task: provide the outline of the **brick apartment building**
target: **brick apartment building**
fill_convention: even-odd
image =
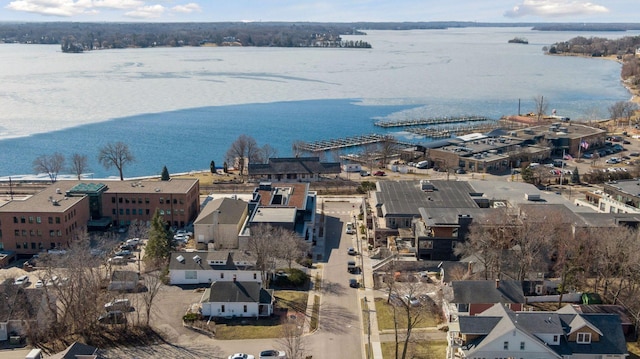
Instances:
[[[112,226],[127,226],[134,220],[149,221],[157,208],[170,226],[182,227],[195,219],[199,211],[199,181],[195,179],[173,179],[169,181],[59,181],[36,194],[23,199],[13,200],[0,207],[0,251],[11,251],[19,255],[33,254],[50,249],[62,248],[82,230],[105,230]]]

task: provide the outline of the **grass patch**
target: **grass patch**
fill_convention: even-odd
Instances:
[[[409,349],[408,353],[412,353],[408,357],[416,359],[427,359],[444,358],[446,354],[447,343],[446,340],[439,340],[435,341],[409,342]],[[386,359],[390,359],[395,358],[395,342],[384,342],[381,343],[383,358]],[[404,346],[401,342],[399,348],[399,354],[401,354]]]
[[[305,313],[308,299],[308,292],[304,291],[278,290],[280,291],[274,291],[274,296],[277,300],[276,305],[277,308],[291,310]]]
[[[320,298],[318,295],[314,295],[314,298],[312,312],[310,322],[310,330],[313,331],[317,330],[318,326],[319,316],[320,302]]]
[[[393,306],[387,303],[385,298],[375,298],[375,306],[377,314],[378,326],[379,330],[394,329]],[[433,327],[437,326],[437,317],[431,312],[430,312],[428,307],[418,306],[418,307],[411,308],[421,315],[421,320],[416,324],[414,328],[418,328]],[[395,308],[396,310],[396,316],[399,324],[398,328],[406,328],[407,324],[405,310],[403,306],[399,306]]]
[[[629,342],[627,343],[627,347],[629,354],[629,359],[639,359],[640,357],[640,346],[638,342]]]
[[[289,323],[293,320],[298,321],[297,325],[302,332],[305,317],[304,314],[306,310],[308,298],[308,292],[298,291],[287,291],[275,291],[276,302],[274,310],[277,315],[267,318],[246,318],[220,319],[216,320],[215,329],[215,337],[222,340],[229,339],[246,339],[277,338],[281,337],[283,324]],[[290,319],[293,314],[295,314],[295,319]]]

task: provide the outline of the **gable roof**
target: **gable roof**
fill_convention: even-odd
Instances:
[[[203,301],[210,302],[243,303],[251,303],[270,304],[273,300],[273,290],[267,290],[262,288],[261,283],[255,282],[233,281],[227,281],[225,282],[213,282],[203,297]]]
[[[459,333],[475,335],[479,337],[466,344],[469,356],[502,337],[510,331],[516,330],[558,357],[569,356],[576,354],[598,354],[623,355],[627,354],[626,344],[619,317],[613,314],[577,314],[574,309],[565,307],[555,312],[515,312],[500,304],[495,305],[476,316],[459,316]],[[566,341],[568,334],[578,328],[583,328],[586,326],[602,334],[598,341],[592,341],[588,344],[579,344],[573,341]],[[558,345],[546,344],[538,335],[560,335],[560,341]]]
[[[23,320],[35,319],[42,305],[43,296],[45,295],[44,290],[35,288],[25,288],[15,285],[10,281],[0,285],[0,316],[0,322],[5,322],[18,319]]]
[[[243,251],[194,251],[190,252],[172,252],[170,255],[169,270],[235,270],[246,269],[254,265],[256,259],[249,252]],[[213,261],[221,264],[208,264]],[[182,260],[178,259],[182,256]],[[246,262],[246,265],[241,264]],[[199,261],[195,259],[199,258]],[[238,266],[236,263],[240,263]]]
[[[237,224],[241,219],[245,211],[247,211],[248,203],[239,199],[225,198],[219,198],[208,202],[204,207],[194,222],[194,224],[213,224],[214,220],[216,220],[218,224]],[[217,218],[214,218],[214,213],[217,213]]]
[[[520,281],[506,280],[495,281],[483,280],[471,280],[467,281],[452,281],[451,284],[453,291],[453,303],[470,304],[501,303],[525,303],[525,298],[521,283]]]

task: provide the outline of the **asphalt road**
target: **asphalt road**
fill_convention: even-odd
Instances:
[[[346,222],[353,221],[353,208],[350,202],[325,202],[326,225],[325,248],[325,262],[321,263],[323,269],[322,276],[321,303],[319,327],[315,333],[307,337],[311,354],[316,358],[363,358],[362,348],[363,332],[358,299],[358,289],[349,287],[348,282],[349,278],[360,277],[347,272],[347,261],[355,259],[358,264],[360,259],[347,254],[347,248],[352,247],[357,248],[355,240],[356,234],[345,234]]]

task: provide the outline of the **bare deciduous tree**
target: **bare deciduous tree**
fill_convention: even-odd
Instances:
[[[260,156],[262,161],[262,163],[268,163],[270,158],[275,158],[278,154],[278,153],[277,149],[268,144],[264,144],[260,150],[261,154]]]
[[[118,142],[114,143],[109,143],[100,149],[98,157],[98,161],[107,169],[109,169],[113,166],[117,168],[119,172],[120,180],[124,180],[123,174],[123,170],[125,166],[135,161],[135,157],[131,152],[128,145],[122,142]]]
[[[269,270],[273,269],[275,258],[275,251],[274,244],[276,244],[278,240],[276,236],[274,227],[268,224],[261,224],[250,228],[251,233],[248,242],[248,247],[251,252],[256,258],[256,266],[261,272],[262,280],[265,286],[267,285]]]
[[[548,103],[545,102],[544,98],[545,97],[541,95],[533,98],[533,99],[535,106],[535,113],[537,117],[537,120],[539,123],[544,116],[548,109]]]
[[[257,144],[257,143],[253,137],[243,134],[238,137],[231,145],[226,154],[227,160],[236,163],[236,159],[239,169],[240,176],[243,176],[244,172],[244,167],[246,166],[245,159],[251,163],[255,162],[259,163],[260,149]]]
[[[57,176],[64,168],[65,161],[65,157],[57,152],[52,155],[42,155],[37,157],[33,162],[33,168],[36,173],[46,173],[49,177],[52,183],[57,181]]]
[[[78,180],[81,180],[81,176],[89,169],[88,164],[88,159],[86,155],[82,155],[77,153],[73,153],[71,161],[70,170],[76,176]]]
[[[281,330],[281,336],[277,341],[284,348],[287,358],[296,359],[303,359],[307,356],[308,352],[305,338],[302,334],[302,330],[298,327],[297,323],[292,322],[282,325]]]
[[[145,289],[141,294],[141,299],[144,304],[145,320],[144,325],[148,327],[150,322],[153,306],[154,301],[158,294],[162,285],[161,275],[159,271],[155,271],[153,272],[145,273],[142,278],[143,284]]]

